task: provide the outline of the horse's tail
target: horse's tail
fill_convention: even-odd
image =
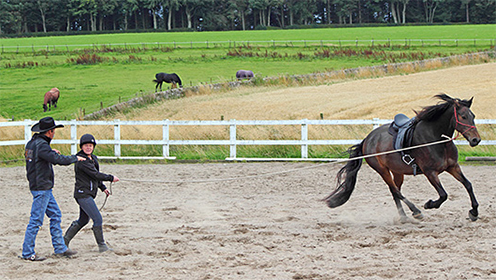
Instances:
[[[354,189],[356,184],[357,174],[362,164],[363,159],[358,159],[349,161],[343,168],[341,168],[337,175],[338,186],[333,192],[323,199],[331,209],[342,205],[348,201]],[[362,151],[363,143],[362,141],[361,143],[353,146],[348,150],[351,158],[359,157],[363,155]],[[344,176],[344,181],[341,180]]]
[[[51,89],[52,95],[52,101],[57,102],[60,96],[60,92],[58,88],[53,88]]]

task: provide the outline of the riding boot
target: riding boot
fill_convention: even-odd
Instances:
[[[64,241],[66,246],[69,247],[69,244],[70,242],[76,234],[80,231],[82,227],[77,221],[73,221],[69,228],[67,230],[64,236]]]
[[[99,248],[99,252],[101,253],[107,251],[113,251],[112,249],[108,247],[104,240],[102,226],[93,226],[92,229],[97,243]]]

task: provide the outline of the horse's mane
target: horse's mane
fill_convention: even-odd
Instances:
[[[457,98],[453,98],[445,94],[439,94],[433,97],[446,101],[435,105],[425,107],[419,112],[415,111],[416,115],[416,124],[420,121],[430,121],[438,119],[445,111],[455,105],[459,106],[463,106],[470,107],[472,103],[472,99],[468,100],[462,100]]]

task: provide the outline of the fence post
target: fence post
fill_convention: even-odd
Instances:
[[[235,119],[231,119],[230,122],[230,158],[236,159],[236,121]]]
[[[32,120],[28,119],[26,121],[25,119],[24,132],[25,142],[27,145],[27,143],[31,138],[31,121]]]
[[[380,127],[379,118],[373,118],[373,129],[375,129],[379,127]]]
[[[163,146],[163,156],[165,157],[169,157],[169,125],[169,121],[167,118],[165,121],[164,119],[163,130],[163,141],[165,142]]]
[[[301,128],[301,138],[302,142],[301,147],[301,158],[308,158],[308,135],[308,130],[307,119],[303,119],[302,121]]]
[[[76,119],[73,119],[71,122],[70,126],[71,128],[71,140],[74,142],[72,143],[71,144],[71,154],[73,155],[77,154],[77,124]]]
[[[120,121],[119,119],[115,119],[114,122],[114,142],[115,140],[114,147],[114,156],[119,157],[121,156],[121,152],[120,135]]]

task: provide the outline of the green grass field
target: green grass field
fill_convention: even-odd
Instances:
[[[24,38],[0,39],[1,46],[48,46],[59,45],[64,47],[68,45],[109,44],[170,42],[188,42],[225,41],[265,41],[329,40],[378,40],[397,39],[401,40],[408,39],[496,39],[496,25],[437,25],[435,26],[405,26],[383,27],[341,28],[300,29],[286,30],[244,31],[206,32],[176,32],[154,33],[137,33],[71,36]]]
[[[420,39],[494,39],[494,25],[459,25],[449,26],[384,27],[380,28],[340,28],[293,30],[209,32],[111,34],[28,38],[0,39],[3,50],[0,59],[0,115],[5,118],[24,119],[37,119],[49,114],[57,118],[69,119],[76,118],[83,111],[88,114],[97,110],[132,98],[141,93],[154,92],[154,75],[158,72],[174,72],[179,74],[185,86],[228,81],[234,79],[235,72],[240,69],[252,69],[259,77],[298,74],[303,74],[356,67],[383,64],[485,50],[491,49],[491,42],[486,40],[486,45],[475,45],[471,42],[466,45],[440,45],[436,44],[420,46],[403,42],[404,38]],[[190,49],[189,44],[175,48],[165,46],[167,42],[186,42],[229,41],[300,41],[299,45],[261,43],[234,49],[234,44],[211,47],[194,45]],[[322,45],[318,43],[302,45],[302,40],[355,40],[355,38],[370,40],[391,39],[390,45],[376,43],[373,48],[370,41],[357,45],[352,41],[349,46]],[[47,113],[42,112],[43,94],[53,87],[58,87],[62,93],[57,110]],[[95,64],[77,65],[74,61],[84,55],[95,55],[103,61]],[[163,42],[159,45],[141,45],[117,46],[116,44],[148,43]],[[332,52],[342,52],[330,57],[320,56],[326,50]],[[26,48],[7,48],[10,46],[34,46]],[[238,50],[237,55],[229,55],[234,50]],[[98,44],[106,44],[105,48]],[[84,47],[77,45],[91,45]]]
[[[236,71],[240,69],[251,69],[259,77],[314,73],[335,70],[425,59],[489,50],[493,48],[496,35],[496,25],[448,25],[440,26],[308,29],[296,30],[163,33],[139,33],[0,39],[0,117],[17,120],[26,119],[37,119],[50,115],[57,119],[74,119],[80,117],[83,111],[87,114],[135,97],[139,95],[153,92],[155,88],[154,75],[159,72],[179,73],[185,87],[206,83],[215,83],[233,80]],[[59,87],[61,95],[57,109],[44,113],[42,107],[44,93],[53,87]],[[248,154],[267,155],[279,154],[281,149],[271,150],[250,150]],[[224,154],[217,149],[212,150],[201,150],[211,158],[225,158]],[[198,151],[185,149],[175,153],[184,153],[186,158],[198,158]],[[94,57],[98,62],[90,64],[76,64],[77,59],[85,61]],[[17,151],[13,152],[4,151],[7,156],[2,158],[18,158]],[[157,152],[138,150],[138,154]]]

